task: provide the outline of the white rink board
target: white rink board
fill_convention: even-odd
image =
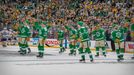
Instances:
[[[51,46],[59,46],[59,41],[56,39],[46,39],[46,42],[45,43]],[[90,48],[95,48],[95,41],[93,40],[89,41],[91,42],[91,44]],[[33,42],[37,42],[36,43],[39,41],[37,40],[34,41],[33,38],[30,38],[30,40],[29,44],[32,45],[33,45]],[[110,46],[111,42],[110,41],[106,41],[108,45],[108,49],[111,49],[111,44]],[[67,39],[67,48],[69,48],[69,41]],[[65,39],[63,42],[63,46],[65,46]]]
[[[128,52],[134,52],[134,42],[126,42],[125,45],[126,50],[125,48],[125,50]]]

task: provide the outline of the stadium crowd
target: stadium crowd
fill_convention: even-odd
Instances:
[[[20,20],[25,17],[27,17],[30,21],[32,27],[33,18],[35,18],[39,20],[48,21],[49,24],[62,25],[64,25],[67,20],[71,20],[75,23],[80,20],[85,22],[89,28],[89,30],[92,30],[94,26],[94,25],[98,24],[106,30],[107,38],[107,40],[111,40],[110,39],[111,28],[112,24],[116,23],[122,26],[123,25],[125,24],[129,26],[134,23],[130,20],[134,18],[134,6],[131,4],[134,2],[126,0],[1,0],[0,8],[0,27],[1,31],[4,27],[7,27],[8,29],[12,28],[10,29],[16,30]],[[51,38],[55,38],[55,33],[54,33],[56,29],[57,28],[53,27],[50,29],[49,36]],[[129,42],[131,39],[130,35],[130,31],[128,31],[127,35],[126,33],[127,39]],[[117,1],[120,1],[120,4],[119,2]],[[123,2],[121,2],[121,1],[125,1]]]

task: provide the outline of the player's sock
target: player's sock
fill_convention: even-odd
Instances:
[[[92,62],[93,62],[93,58],[92,54],[89,54],[90,60]]]
[[[83,53],[81,56],[81,60],[79,61],[85,61],[85,55]]]
[[[38,53],[37,57],[41,57],[41,52],[38,52]]]
[[[31,52],[31,48],[30,50],[28,43],[26,41],[26,47],[28,51],[29,54]]]
[[[99,47],[96,47],[96,56],[99,56]]]
[[[71,44],[69,44],[70,52],[69,54],[71,55],[73,52],[73,45]]]
[[[120,57],[123,58],[124,57],[124,53],[125,49],[123,48],[121,48],[120,51],[121,52]]]
[[[102,47],[103,55],[106,56],[106,51],[105,47]]]
[[[42,45],[38,44],[38,51],[39,57],[41,55],[40,50],[41,46]]]
[[[78,49],[80,55],[81,54],[83,53],[83,48],[82,47]]]
[[[42,57],[43,57],[44,53],[44,45],[40,45],[39,43],[38,47],[39,55],[37,56]]]
[[[77,49],[79,50],[79,54],[81,54],[81,57],[80,62],[83,61],[85,61],[85,57],[82,46],[81,48]]]
[[[44,55],[44,46],[42,46],[40,50],[40,57],[42,58]]]
[[[60,45],[60,49],[59,53],[63,53],[65,51],[65,47],[64,49],[62,42]]]
[[[22,52],[21,50],[20,54],[25,55],[26,53],[26,48],[23,47],[21,48]]]
[[[93,58],[90,48],[86,48],[86,52],[88,52],[91,63],[93,60]]]
[[[60,52],[62,52],[62,48],[63,48],[61,43],[60,46]]]
[[[120,55],[119,49],[116,49],[116,53],[119,60],[121,56]]]
[[[62,51],[65,52],[65,49],[66,48],[62,47]]]
[[[21,49],[20,54],[25,55],[26,53],[26,48],[25,41],[21,41],[23,42],[20,42],[20,49],[21,47],[20,51]]]
[[[26,45],[26,40],[24,38],[21,43],[22,47],[23,52],[22,50],[23,55],[25,55],[27,53],[26,48],[27,50]]]
[[[72,55],[73,54],[73,50],[71,48],[69,55]]]
[[[21,50],[20,54],[25,55],[26,53],[26,47],[24,43],[22,44],[21,45]]]
[[[82,57],[82,60],[85,60],[85,55],[80,56]]]
[[[73,54],[76,55],[76,45],[73,45]]]
[[[44,55],[44,50],[43,52],[42,50],[40,58],[41,57],[45,56]]]

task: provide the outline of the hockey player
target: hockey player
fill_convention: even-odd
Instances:
[[[100,28],[99,24],[95,26],[95,31],[94,29],[92,33],[94,37],[96,42],[95,43],[96,51],[96,55],[94,56],[98,57],[99,55],[99,50],[101,47],[103,55],[106,57],[106,53],[105,44],[105,33],[104,29]]]
[[[42,58],[44,55],[44,43],[47,37],[48,31],[48,29],[51,27],[47,25],[47,22],[43,22],[40,24],[36,26],[40,26],[38,28],[38,35],[39,39],[38,44],[38,53],[37,57],[38,57]],[[38,22],[35,23],[38,24]]]
[[[20,54],[25,55],[27,52],[27,37],[30,37],[30,33],[31,35],[30,30],[26,22],[22,23],[21,21],[19,28],[18,29],[18,38],[19,36],[18,44],[20,48],[20,51],[18,51]]]
[[[59,29],[58,27],[58,40],[60,44],[58,45],[60,45],[60,49],[59,53],[63,53],[65,50],[65,48],[63,46],[64,34],[64,27],[62,26],[61,25]]]
[[[119,63],[122,59],[123,60],[125,59],[123,58],[125,49],[124,48],[124,41],[125,41],[124,37],[125,39],[124,34],[126,30],[125,31],[126,27],[121,27],[117,24],[113,24],[113,28],[115,29],[111,32],[111,37],[115,44],[115,47],[118,59],[117,60]]]
[[[2,45],[3,47],[7,47],[7,43],[9,35],[9,30],[8,32],[7,28],[4,28],[0,33],[2,37],[1,36]]]
[[[65,27],[68,31],[69,29],[69,41],[70,39],[69,43],[70,41],[69,45],[70,51],[69,55],[76,55],[76,42],[78,38],[77,34],[78,36],[77,31],[71,24],[71,26],[67,25],[65,25]]]
[[[78,26],[79,30],[78,28],[79,39],[80,43],[79,54],[81,54],[81,57],[80,62],[85,62],[85,54],[88,54],[90,58],[90,61],[93,62],[93,58],[90,48],[89,49],[90,43],[90,39],[88,29],[85,27],[83,22],[82,21],[78,21],[80,22],[77,22]]]

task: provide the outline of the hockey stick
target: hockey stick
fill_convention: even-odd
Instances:
[[[54,45],[51,46],[47,44],[44,44],[48,47],[53,47]]]

